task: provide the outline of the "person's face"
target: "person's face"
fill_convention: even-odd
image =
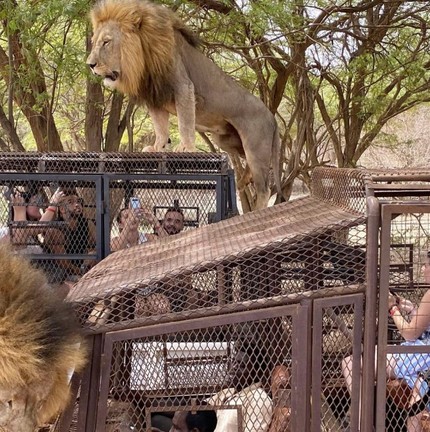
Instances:
[[[186,424],[186,418],[188,413],[183,411],[177,411],[174,415],[173,419],[172,420],[172,426],[169,432],[190,432]]]
[[[72,217],[77,217],[83,213],[83,204],[82,199],[75,195],[67,195],[69,196],[65,196],[61,203],[60,210],[62,213],[68,215]]]
[[[134,210],[130,209],[123,209],[121,213],[119,225],[120,230],[124,229],[127,225],[127,227],[131,227],[135,229],[137,229],[139,220],[138,221],[138,216]]]
[[[168,234],[170,235],[174,235],[179,233],[183,230],[184,226],[184,219],[182,214],[178,212],[174,211],[171,211],[167,213],[166,214],[163,221],[163,227]]]

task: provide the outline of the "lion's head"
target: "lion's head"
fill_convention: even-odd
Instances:
[[[71,304],[63,301],[47,284],[45,275],[31,265],[29,261],[16,254],[3,244],[0,248],[0,338],[1,366],[0,371],[0,430],[6,430],[10,432],[33,432],[36,426],[48,421],[67,405],[70,394],[70,388],[68,376],[73,369],[80,370],[84,366],[85,360],[84,350],[77,349],[77,344],[81,342],[80,330]]]
[[[105,85],[145,102],[153,106],[159,106],[172,98],[173,94],[171,83],[176,49],[175,40],[175,30],[189,34],[184,25],[168,8],[145,1],[139,0],[102,0],[94,6],[90,14],[94,33],[92,40],[92,50],[86,62],[95,74],[103,77]]]

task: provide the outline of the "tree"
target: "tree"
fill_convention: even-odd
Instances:
[[[311,169],[317,165],[334,162],[341,167],[354,167],[388,120],[413,107],[429,100],[430,64],[425,54],[429,48],[429,34],[428,29],[430,6],[428,2],[416,1],[347,1],[341,2],[296,0],[289,2],[274,2],[251,1],[239,8],[235,2],[194,0],[204,14],[223,15],[219,21],[229,30],[228,39],[222,44],[222,48],[240,56],[254,74],[259,95],[277,115],[284,130],[283,139],[286,148],[284,178],[284,193],[289,196],[294,179],[299,176],[308,183]],[[336,161],[330,161],[330,152],[334,152]]]
[[[349,0],[338,2],[330,0],[292,0],[288,2],[261,0],[235,2],[231,0],[167,0],[168,4],[202,36],[206,53],[228,73],[263,100],[276,116],[280,125],[283,147],[281,160],[284,194],[288,197],[297,176],[309,184],[311,169],[320,164],[334,163],[341,167],[354,167],[389,120],[419,104],[429,101],[429,62],[426,55],[429,49],[430,3],[423,1]],[[144,141],[141,134],[149,128],[142,109],[137,109],[127,98],[105,89],[89,75],[85,65],[85,53],[89,45],[88,11],[93,1],[83,0],[67,3],[63,0],[0,1],[0,66],[2,97],[0,101],[1,148],[22,149],[24,136],[29,129],[38,150],[58,150],[64,148],[117,151],[127,131],[128,148],[134,148],[134,143]],[[251,185],[241,196],[245,208],[252,209],[253,191]],[[241,172],[243,161],[232,159],[236,171]],[[204,136],[204,141],[211,150],[210,136]]]

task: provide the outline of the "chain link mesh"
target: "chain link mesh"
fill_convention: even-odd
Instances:
[[[227,161],[222,155],[168,154],[133,155],[115,154],[6,154],[0,163],[1,219],[19,254],[28,248],[29,258],[61,285],[64,261],[79,267],[76,284],[72,277],[64,293],[73,304],[93,349],[86,377],[80,389],[71,426],[58,421],[50,430],[71,430],[144,431],[161,424],[160,430],[168,430],[173,416],[181,422],[204,411],[215,412],[220,430],[231,420],[235,431],[281,432],[305,430],[344,431],[358,426],[358,400],[348,392],[348,378],[353,378],[356,391],[359,378],[367,262],[366,196],[373,195],[382,201],[425,200],[426,172],[418,171],[416,186],[410,186],[414,172],[395,174],[396,188],[389,181],[389,172],[368,172],[364,170],[315,168],[310,196],[234,218],[234,191]],[[412,211],[391,221],[389,288],[416,303],[426,289],[420,269],[428,246],[428,217]],[[65,238],[50,236],[50,232],[66,232],[68,221],[55,217],[53,222],[31,221],[27,207],[46,209],[59,185],[82,211],[94,231],[95,241],[90,246],[90,228],[74,234],[71,248],[60,253]],[[114,247],[126,224],[119,218],[121,209],[130,210],[130,198],[136,198],[150,213],[137,223],[138,238]],[[141,243],[141,235],[150,238],[164,221],[169,207],[180,208],[185,217],[182,232]],[[400,387],[387,399],[387,430],[403,427],[402,412],[389,401],[406,398],[398,380],[391,380]],[[14,219],[9,193],[19,191],[25,203],[25,220]],[[388,325],[389,346],[398,346],[401,339],[393,325]],[[235,387],[231,380],[244,366],[249,380]],[[356,367],[345,373],[344,360],[353,355]]]

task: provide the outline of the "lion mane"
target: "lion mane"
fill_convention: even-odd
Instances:
[[[190,44],[195,47],[199,45],[199,40],[173,13],[170,9],[147,2],[136,0],[128,1],[100,1],[91,12],[91,19],[94,33],[97,33],[97,29],[112,21],[119,23],[122,34],[135,35],[129,39],[127,43],[120,43],[120,55],[122,59],[127,59],[121,65],[122,76],[117,89],[121,92],[127,94],[149,106],[159,107],[173,100],[174,94],[174,88],[172,84],[175,54],[175,32],[179,32],[186,40]]]
[[[44,274],[35,268],[24,258],[17,255],[8,247],[3,245],[0,249],[0,428],[12,432],[33,432],[35,427],[53,418],[67,405],[70,396],[69,375],[73,370],[80,370],[85,362],[85,349],[76,347],[81,343],[80,330],[71,305],[62,301],[47,284]]]
[[[143,0],[101,0],[92,9],[90,14],[93,30],[92,49],[86,61],[95,75],[102,77],[105,85],[126,94],[139,103],[146,104],[154,125],[156,140],[151,150],[160,151],[167,146],[169,135],[169,114],[177,115],[182,150],[195,151],[195,131],[210,133],[214,143],[223,150],[246,159],[246,168],[243,176],[238,183],[240,189],[252,180],[256,191],[255,208],[266,207],[270,196],[270,170],[273,166],[277,188],[280,193],[280,139],[275,117],[262,102],[225,73],[199,50],[199,40],[169,8]]]

